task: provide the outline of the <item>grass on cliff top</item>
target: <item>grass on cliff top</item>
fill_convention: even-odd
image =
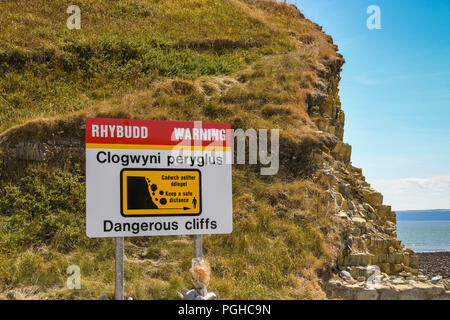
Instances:
[[[42,116],[58,116],[79,110],[93,103],[129,92],[148,88],[154,81],[174,77],[190,79],[206,76],[229,74],[241,69],[261,56],[287,51],[293,48],[290,36],[275,26],[268,24],[263,14],[250,10],[239,1],[199,0],[170,0],[166,1],[146,0],[113,1],[107,0],[91,1],[81,0],[76,3],[81,9],[81,30],[70,30],[65,26],[69,14],[65,13],[71,1],[50,2],[42,0],[26,1],[1,1],[0,6],[0,23],[2,29],[0,39],[0,132],[18,123]],[[305,29],[313,27],[305,23]]]

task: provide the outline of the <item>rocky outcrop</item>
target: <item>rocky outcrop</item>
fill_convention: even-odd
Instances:
[[[362,169],[354,167],[351,162],[351,146],[343,142],[344,134],[345,115],[341,107],[338,91],[338,87],[343,59],[338,59],[331,63],[325,62],[316,68],[318,77],[322,79],[316,89],[307,100],[307,109],[311,119],[324,134],[336,136],[338,141],[332,149],[315,154],[314,158],[329,182],[328,191],[337,208],[337,215],[344,220],[346,231],[342,237],[341,252],[335,263],[334,274],[326,289],[330,297],[334,298],[364,300],[393,299],[450,299],[448,284],[434,282],[423,275],[419,275],[419,257],[415,252],[402,245],[396,234],[396,215],[389,205],[383,204],[383,195],[371,187],[363,175]]]
[[[325,156],[324,167],[331,181],[329,191],[338,209],[338,215],[345,220],[347,231],[343,239],[342,252],[337,261],[338,268],[346,268],[354,278],[365,275],[367,266],[374,265],[379,266],[380,270],[388,274],[398,274],[402,272],[408,272],[412,274],[418,274],[418,256],[412,251],[401,245],[396,235],[396,217],[390,206],[383,205],[383,196],[369,185],[362,174],[361,170],[334,158]]]
[[[450,291],[446,290],[445,284],[431,284],[425,281],[407,280],[403,278],[391,277],[383,275],[381,280],[377,283],[369,284],[367,282],[345,281],[336,277],[332,280],[328,282],[328,287],[329,295],[333,298],[337,298],[349,300],[450,300]]]
[[[34,161],[41,162],[54,160],[56,156],[61,157],[61,155],[65,155],[69,158],[78,157],[83,154],[85,149],[84,144],[80,139],[69,138],[67,139],[60,139],[56,141],[38,142],[40,141],[19,142],[8,150],[7,157],[17,160]]]

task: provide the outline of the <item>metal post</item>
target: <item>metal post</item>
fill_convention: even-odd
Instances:
[[[198,259],[202,259],[202,235],[194,235],[194,258]],[[205,297],[207,293],[206,287],[202,287],[200,288],[196,288],[195,290],[199,296]]]
[[[116,237],[115,240],[115,300],[124,300],[124,237]]]
[[[202,235],[194,235],[194,258],[202,258]]]

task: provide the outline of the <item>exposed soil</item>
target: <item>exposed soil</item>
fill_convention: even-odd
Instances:
[[[450,251],[446,252],[442,252],[422,253],[418,253],[419,257],[419,269],[422,274],[426,275],[431,278],[435,276],[440,275],[445,279],[450,279]]]

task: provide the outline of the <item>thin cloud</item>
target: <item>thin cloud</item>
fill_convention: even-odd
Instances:
[[[377,79],[369,77],[370,76],[361,75],[357,75],[359,76],[354,76],[348,77],[348,79],[357,83],[358,84],[369,86],[378,84],[379,82]]]
[[[450,175],[444,175],[425,178],[412,177],[400,179],[377,180],[373,185],[385,195],[385,203],[390,204],[397,210],[404,210],[446,208],[450,208]]]

